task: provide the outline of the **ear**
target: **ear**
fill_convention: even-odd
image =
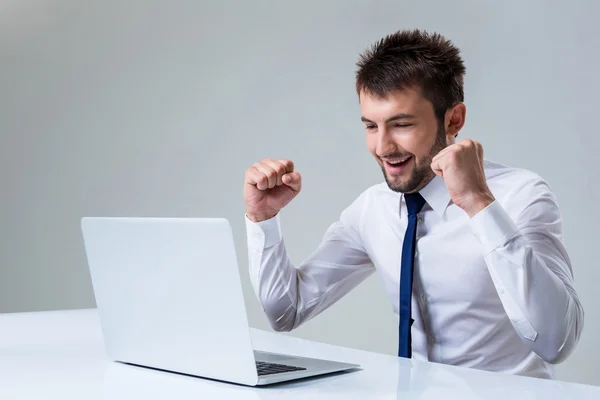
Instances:
[[[445,127],[447,135],[454,137],[458,136],[459,131],[461,130],[464,125],[466,117],[466,108],[465,103],[459,102],[447,110],[445,116]]]

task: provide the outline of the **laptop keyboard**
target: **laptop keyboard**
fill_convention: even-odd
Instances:
[[[270,363],[258,361],[256,361],[256,365],[259,377],[260,376],[275,374],[289,372],[306,370],[306,368],[292,366],[274,363]]]

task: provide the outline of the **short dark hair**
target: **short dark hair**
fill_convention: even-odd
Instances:
[[[466,70],[458,48],[440,34],[417,29],[398,31],[381,39],[360,55],[357,65],[356,80],[356,89],[358,96],[362,92],[381,98],[385,97],[395,90],[400,90],[410,87],[420,88],[424,97],[432,103],[437,118],[442,122],[447,109],[460,102],[464,102],[464,75]]]

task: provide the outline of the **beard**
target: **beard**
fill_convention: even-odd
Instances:
[[[435,175],[435,174],[431,168],[432,159],[443,149],[447,147],[445,127],[441,124],[438,128],[436,136],[436,140],[428,155],[419,159],[412,155],[414,162],[414,166],[408,179],[403,182],[396,182],[387,175],[384,165],[381,166],[386,182],[392,191],[403,193],[413,193],[418,191],[428,184]],[[397,154],[398,158],[403,157],[410,154]]]

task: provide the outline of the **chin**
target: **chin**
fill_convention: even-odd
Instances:
[[[402,193],[406,192],[406,189],[410,189],[411,188],[407,188],[407,184],[406,180],[391,178],[386,172],[385,179],[387,184],[389,188],[393,191]]]
[[[409,177],[404,179],[398,176],[395,177],[388,175],[387,171],[384,171],[384,176],[387,184],[390,189],[395,192],[402,193],[411,193],[415,192],[419,190],[424,186],[425,186],[424,182],[429,182],[430,178],[425,174],[420,174],[413,169],[410,173]],[[433,176],[433,172],[430,174]]]

